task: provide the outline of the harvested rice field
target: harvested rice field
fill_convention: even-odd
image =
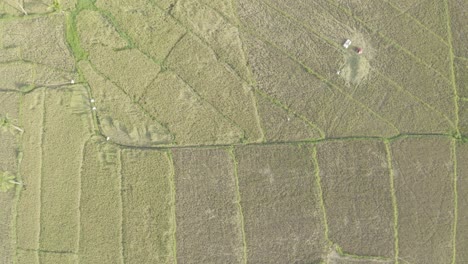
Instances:
[[[468,264],[468,1],[459,0],[318,0],[314,1],[274,0],[4,0],[0,2],[0,264],[286,264]]]

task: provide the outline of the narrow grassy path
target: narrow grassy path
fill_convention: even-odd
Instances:
[[[315,145],[312,150],[312,159],[315,170],[315,182],[317,190],[317,195],[319,199],[320,208],[322,212],[324,231],[325,240],[327,241],[329,249],[331,249],[332,248],[334,243],[330,240],[329,235],[329,229],[325,204],[324,202],[322,184],[321,185],[320,169],[317,156],[317,148]]]
[[[451,23],[451,18],[449,10],[449,5],[448,0],[444,0],[446,16],[446,25],[448,34],[449,52],[450,61],[451,69],[451,83],[453,88],[455,113],[456,134],[455,136],[459,138],[461,136],[459,128],[459,107],[458,103],[459,99],[457,85],[456,77],[455,77],[454,54],[453,41]]]
[[[40,189],[39,210],[39,229],[37,241],[38,241],[38,250],[42,249],[41,248],[41,244],[42,224],[42,214],[43,188],[43,184],[42,180],[44,173],[44,167],[43,162],[45,154],[44,151],[45,134],[44,131],[46,119],[46,108],[45,103],[46,91],[44,88],[42,99],[43,97],[42,104],[42,115],[43,113],[41,124],[42,129],[41,130],[41,165],[40,167],[41,171],[39,176],[40,178],[40,184],[39,191]]]
[[[394,260],[389,258],[378,256],[359,255],[348,253],[349,252],[344,252],[339,245],[335,244],[335,249],[339,256],[341,257],[350,259],[355,260],[361,260],[380,261],[387,261],[389,262]],[[392,263],[395,264],[395,262]]]
[[[120,186],[120,202],[121,206],[120,211],[120,216],[121,220],[120,224],[121,226],[120,233],[121,253],[122,264],[125,264],[126,262],[125,246],[124,235],[125,230],[123,220],[124,222],[124,207],[123,194],[124,190],[123,187],[124,185],[123,180],[124,182],[122,171],[122,150],[118,149],[117,155],[118,167],[118,171]]]
[[[47,253],[59,254],[72,255],[77,255],[79,254],[74,252],[68,251],[63,251],[47,250],[43,250],[37,249],[39,250],[30,249],[18,248],[18,250],[26,251],[30,252]]]
[[[398,210],[396,193],[395,186],[395,177],[394,173],[392,156],[390,142],[389,140],[384,140],[385,147],[387,159],[387,164],[389,172],[390,178],[390,187],[391,195],[393,210],[393,214],[394,222],[393,226],[394,232],[394,263],[397,264],[399,263],[399,247],[398,224]]]
[[[78,198],[78,215],[77,213],[78,219],[78,239],[76,253],[80,254],[81,239],[82,233],[82,205],[81,200],[82,202],[83,182],[83,167],[85,160],[85,150],[86,146],[91,140],[91,135],[89,138],[84,141],[80,164],[80,169],[79,175],[80,179],[78,183],[79,185]]]
[[[408,134],[399,134],[391,137],[365,136],[332,137],[320,139],[302,140],[283,141],[267,142],[245,142],[234,144],[202,144],[180,145],[171,145],[149,146],[135,146],[122,144],[109,141],[107,143],[126,149],[155,150],[189,149],[219,148],[227,149],[232,147],[241,146],[257,146],[280,145],[292,145],[315,144],[326,142],[346,141],[379,140],[379,141],[386,140],[391,141],[408,138],[426,138],[430,137],[437,138],[454,139],[468,142],[468,137],[457,138],[450,134],[437,133],[421,134],[410,133]]]
[[[253,103],[256,116],[257,123],[259,128],[261,137],[260,138],[257,142],[266,142],[267,140],[266,135],[266,131],[263,125],[262,124],[261,117],[259,111],[258,104],[259,106],[258,96],[255,92],[255,90],[254,90],[251,92],[252,102]]]
[[[454,138],[451,145],[452,149],[453,172],[453,186],[454,212],[453,233],[453,240],[452,242],[453,252],[452,260],[451,264],[456,264],[456,252],[457,248],[456,247],[457,232],[458,210],[458,189],[457,184],[458,180],[457,165],[457,142]]]
[[[171,191],[172,206],[171,211],[172,209],[172,223],[173,229],[172,233],[173,245],[173,251],[174,263],[177,264],[177,241],[176,236],[177,229],[176,208],[176,194],[175,173],[175,167],[173,159],[172,151],[168,151],[167,153],[167,157],[169,161],[170,167],[170,180],[169,178]]]
[[[229,154],[230,155],[233,162],[234,168],[234,173],[236,188],[236,192],[237,204],[239,212],[240,224],[242,236],[243,244],[243,264],[247,264],[247,246],[245,228],[245,224],[244,222],[245,220],[241,203],[241,195],[239,186],[238,169],[238,163],[236,158],[235,151],[234,147],[230,147],[228,150]]]
[[[17,245],[18,241],[17,234],[17,230],[18,208],[18,204],[21,194],[23,185],[21,185],[16,188],[11,214],[12,218],[11,219],[11,224],[10,228],[11,236],[12,241],[15,241],[16,248],[12,247],[13,251],[13,259],[14,263],[17,263],[17,252],[18,248]],[[21,127],[25,127],[22,124],[22,110],[24,95],[20,95],[19,99],[18,114],[18,123]],[[17,180],[23,183],[21,167],[20,167],[22,159],[22,154],[17,161]],[[23,152],[23,132],[21,136],[17,136],[17,148]]]

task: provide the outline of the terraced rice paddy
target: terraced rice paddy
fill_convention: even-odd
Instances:
[[[150,0],[128,1],[106,0],[5,0],[0,3],[0,175],[14,175],[16,183],[9,192],[0,192],[0,263],[34,264],[103,263],[243,263],[413,264],[466,263],[468,249],[468,95],[467,2],[458,0],[388,1],[321,0],[317,1],[269,0]],[[347,50],[342,45],[347,38],[353,41]]]

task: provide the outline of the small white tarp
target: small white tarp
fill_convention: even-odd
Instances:
[[[344,42],[343,47],[347,49],[350,45],[351,44],[351,40],[349,39],[348,39]]]

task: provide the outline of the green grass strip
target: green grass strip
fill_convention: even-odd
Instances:
[[[358,255],[353,254],[343,251],[343,249],[337,244],[335,244],[334,247],[335,251],[337,252],[339,256],[344,258],[358,260],[365,260],[384,261],[391,261],[391,259],[379,256]]]
[[[88,60],[88,53],[81,47],[76,23],[76,16],[83,10],[87,9],[91,10],[95,10],[96,8],[94,4],[96,0],[78,0],[75,9],[70,12],[66,13],[66,28],[65,37],[68,45],[71,50],[75,60],[79,81],[86,89],[89,98],[94,98],[92,95],[91,89],[83,74],[78,67],[78,62],[82,60]],[[102,132],[100,128],[99,120],[96,112],[91,113],[92,121],[92,129],[96,135],[101,135],[104,139],[106,136]]]
[[[394,254],[395,258],[394,263],[397,264],[399,263],[399,247],[398,224],[398,213],[397,200],[395,188],[395,178],[392,159],[391,149],[389,140],[384,140],[385,147],[387,155],[387,165],[389,170],[391,195],[393,209],[394,219]]]
[[[242,263],[247,264],[247,245],[246,240],[245,227],[243,211],[241,204],[241,197],[239,185],[238,172],[238,163],[235,155],[234,148],[235,147],[230,147],[228,151],[229,155],[230,155],[233,162],[234,168],[234,172],[236,188],[236,194],[237,202],[240,218],[241,229],[243,242],[243,255],[244,261]]]
[[[45,88],[42,92],[42,116],[41,125],[42,129],[41,134],[41,144],[40,142],[41,150],[41,159],[40,176],[39,174],[40,179],[39,184],[40,184],[39,188],[40,192],[39,197],[39,229],[37,241],[38,241],[38,250],[41,249],[41,245],[42,225],[42,217],[43,219],[42,207],[44,194],[43,193],[44,185],[43,187],[44,165],[44,158],[45,154],[44,150],[44,146],[46,115],[46,104],[45,102],[47,94]]]
[[[452,34],[451,23],[451,19],[449,11],[449,7],[448,0],[444,0],[446,15],[446,23],[448,35],[449,50],[449,54],[451,67],[451,82],[453,89],[454,95],[455,117],[456,133],[455,137],[460,138],[461,136],[459,128],[459,109],[458,100],[459,98],[457,88],[457,84],[455,75],[454,58],[454,53],[452,41],[453,41]]]
[[[312,150],[312,159],[315,169],[315,177],[316,187],[318,191],[319,202],[323,216],[324,232],[325,239],[328,243],[329,248],[332,248],[333,244],[329,237],[329,230],[327,218],[326,210],[323,197],[323,193],[320,174],[320,168],[318,163],[317,154],[317,148],[315,145]]]
[[[10,230],[11,238],[15,243],[16,247],[12,253],[13,254],[12,258],[15,264],[18,260],[17,258],[18,254],[17,241],[18,241],[17,236],[17,229],[18,209],[18,205],[23,187],[23,185],[20,185],[15,188],[15,194],[13,202],[15,202],[11,208],[11,217],[12,215],[10,226]],[[20,165],[21,165],[23,153],[22,154],[23,148],[23,132],[20,136],[16,136],[17,146],[18,150],[20,150],[17,161],[17,180],[22,182],[21,169]],[[19,94],[18,118],[18,124],[22,125],[22,115],[23,109],[22,109],[24,98],[24,94]]]
[[[256,115],[255,115],[257,122],[259,130],[260,130],[261,136],[257,141],[258,142],[265,142],[269,139],[266,138],[266,130],[263,126],[262,124],[262,120],[260,115],[258,105],[259,105],[257,96],[254,90],[251,93],[251,97],[255,112]]]
[[[88,56],[87,52],[84,51],[80,45],[79,37],[78,35],[76,23],[76,16],[79,12],[80,11],[76,9],[71,13],[67,13],[66,16],[66,35],[65,33],[66,40],[75,58],[76,63],[77,62],[81,60],[85,60],[89,57]]]
[[[172,151],[168,151],[167,153],[167,157],[169,161],[171,173],[169,181],[170,181],[171,194],[171,198],[173,202],[172,211],[172,219],[173,231],[172,233],[173,245],[174,263],[177,264],[177,252],[176,233],[177,229],[176,220],[176,195],[175,174],[175,167],[173,159]]]
[[[453,138],[451,146],[452,148],[453,172],[453,178],[454,208],[454,212],[453,233],[453,239],[452,243],[453,251],[452,261],[451,264],[456,264],[456,245],[457,231],[458,209],[458,197],[457,184],[458,180],[457,169],[457,156],[456,152],[457,140]]]
[[[122,170],[122,151],[119,147],[117,153],[118,160],[117,158],[118,164],[117,171],[119,178],[120,187],[120,191],[121,217],[120,227],[121,226],[120,234],[121,252],[121,256],[122,264],[126,263],[125,258],[126,257],[125,250],[125,245],[124,236],[125,232],[124,227],[124,202],[123,195],[124,189],[123,191],[124,181]]]

